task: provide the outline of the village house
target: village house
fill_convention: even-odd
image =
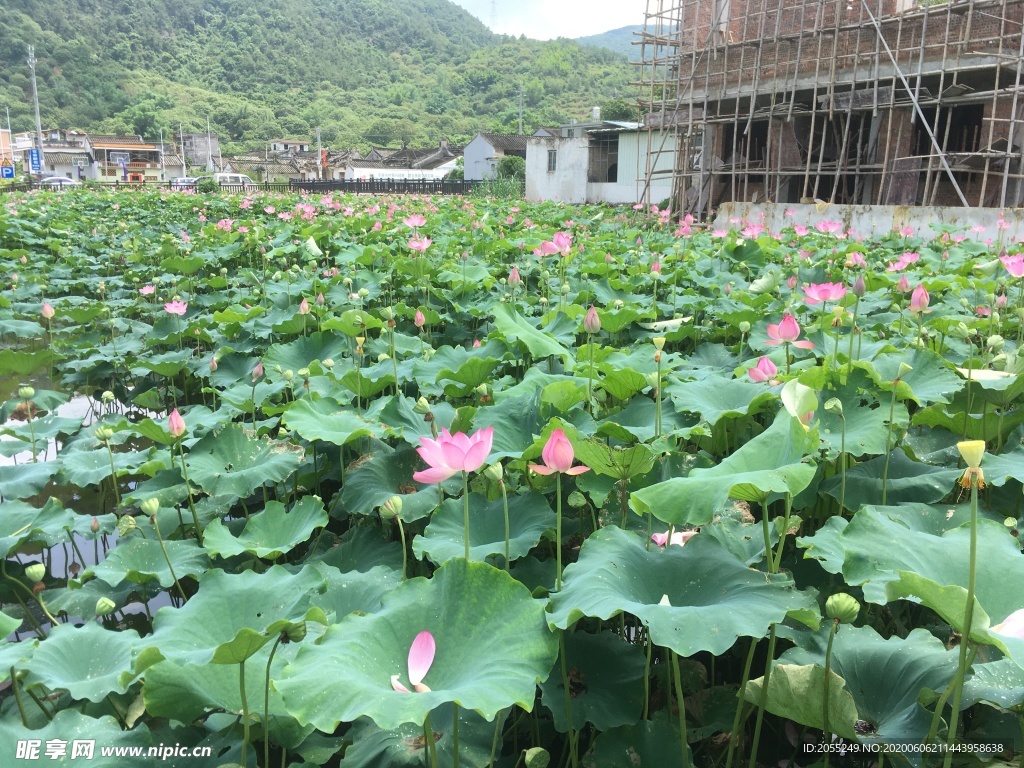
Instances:
[[[464,148],[464,178],[473,182],[496,177],[498,163],[502,157],[511,156],[526,158],[526,137],[522,135],[485,133],[481,132]]]
[[[463,148],[447,144],[447,140],[441,140],[436,148],[413,148],[403,144],[402,149],[381,151],[377,147],[364,158],[350,160],[346,166],[344,178],[348,180],[359,179],[363,180],[376,179],[402,180],[409,179],[442,179],[455,169],[458,159],[462,156]]]

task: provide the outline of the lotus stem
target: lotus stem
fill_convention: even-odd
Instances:
[[[36,464],[38,460],[37,458],[36,441],[34,427],[34,422],[31,411],[32,407],[31,402],[28,402],[27,420],[29,425],[30,431],[31,444],[32,462]]]
[[[504,721],[503,715],[504,711],[503,709],[496,718],[495,729],[490,756],[488,764],[488,768],[493,768],[500,736],[502,732],[502,725]]]
[[[241,748],[241,757],[240,762],[243,766],[247,765],[247,753],[250,737],[250,730],[248,706],[245,684],[245,660],[242,660],[239,665],[239,689],[241,700],[241,712],[243,723],[243,742]]]
[[[686,714],[684,696],[681,684],[681,679],[678,662],[678,655],[672,650],[671,655],[672,668],[676,693],[679,722],[682,759],[682,763],[683,767],[691,765],[688,756],[688,733],[686,723]]]
[[[167,552],[159,527],[157,514],[154,514],[151,519],[156,531],[158,542],[166,562],[167,562],[172,578],[183,600],[187,602],[187,597],[176,575],[172,564]]]
[[[510,564],[510,527],[508,506],[507,491],[502,478],[498,483],[502,494],[504,519],[505,537],[505,570],[509,572]]]
[[[740,683],[738,701],[731,730],[725,768],[732,768],[736,747],[739,741],[739,735],[742,713],[745,703],[743,693],[750,678],[750,673],[757,644],[757,638],[751,638],[748,653],[745,661],[744,668]]]
[[[841,465],[841,482],[840,499],[839,503],[840,507],[840,515],[842,515],[845,508],[847,462],[845,456],[845,437],[846,429],[845,414],[840,413],[842,425],[841,434],[841,450],[839,458]]]
[[[464,522],[464,536],[465,558],[468,562],[470,558],[470,525],[469,504],[468,473],[464,470],[462,471],[463,487],[463,500]]]
[[[270,768],[270,752],[269,721],[269,708],[271,673],[271,666],[276,652],[283,638],[287,636],[285,632],[281,632],[278,636],[273,645],[267,663],[265,680],[264,701],[264,715],[263,719],[264,731],[264,767]]]
[[[661,438],[662,432],[662,406],[661,381],[661,355],[659,351],[655,356],[657,364],[657,383],[655,389],[656,402],[655,421],[655,439]]]
[[[430,764],[432,768],[438,768],[438,761],[433,729],[431,723],[429,711],[425,717],[423,728],[426,747],[430,758]]]
[[[593,334],[588,334],[589,357],[588,380],[588,405],[590,409],[591,416],[593,419],[595,410],[593,400],[593,375],[594,355]]]
[[[16,702],[23,725],[26,729],[30,728],[21,693],[18,683],[18,679],[16,675],[15,668],[11,665],[9,672],[12,688]]]
[[[565,694],[567,725],[567,733],[570,755],[570,763],[575,768],[578,764],[578,759],[576,743],[574,737],[570,684],[567,669],[564,636],[565,630],[559,630],[559,651],[563,686]]]
[[[769,643],[764,677],[758,706],[748,768],[756,768],[758,748],[766,703],[776,643],[776,625],[772,623],[769,634]]]
[[[453,762],[454,768],[459,768],[459,708],[457,703],[453,702]]]
[[[825,768],[829,767],[831,754],[827,747],[831,742],[831,735],[829,725],[829,691],[831,667],[831,657],[834,638],[840,623],[838,619],[833,619],[831,623],[830,632],[826,650],[822,705],[823,733],[823,740],[826,745],[824,764]]]
[[[397,514],[395,519],[399,529],[402,551],[402,579],[403,581],[407,580],[407,547],[405,534],[401,519]]]
[[[892,437],[896,397],[899,380],[899,376],[894,380],[890,406],[890,410],[888,422],[886,445],[886,455],[883,472],[882,481],[882,493],[881,502],[883,506],[886,505],[887,497],[887,483],[890,460],[893,449],[892,442]]]
[[[114,491],[115,499],[117,507],[121,507],[121,502],[114,460],[111,447],[110,448],[109,440],[103,440],[104,444],[107,450],[108,454],[111,471],[111,479]]]
[[[848,350],[848,356],[847,373],[848,377],[852,373],[852,369],[854,358],[853,352],[854,344],[854,339],[857,329],[857,321],[860,297],[856,295],[854,304],[852,324],[849,341]]]
[[[186,462],[183,452],[183,447],[181,441],[178,441],[179,454],[181,459],[182,474],[186,485],[190,511],[192,516],[198,544],[202,547],[203,543],[202,532],[196,511],[191,487],[187,472]],[[264,494],[266,494],[266,489],[264,485]]]
[[[974,607],[976,580],[978,510],[978,492],[979,478],[977,473],[970,471],[971,495],[970,544],[969,555],[969,569],[964,624],[961,636],[958,671],[953,690],[952,709],[946,742],[947,748],[944,755],[943,768],[950,768],[953,754],[950,748],[956,738],[964,680],[970,665],[967,657],[972,625]]]
[[[8,562],[5,558],[0,561],[0,572],[9,582],[25,591],[29,597],[35,601],[54,627],[58,625],[57,621],[50,613],[46,607],[40,595],[34,593],[21,581],[8,575],[6,567]],[[46,634],[39,625],[38,630],[45,640]],[[26,607],[26,615],[31,615]]]
[[[561,482],[561,471],[556,474],[556,591],[560,591],[562,582],[562,505]]]
[[[782,556],[791,518],[792,506],[792,495],[788,492],[785,497],[785,509],[782,528],[779,538],[774,564],[768,549],[769,573],[778,573],[780,569]]]

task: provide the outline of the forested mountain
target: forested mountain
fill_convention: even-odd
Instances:
[[[643,31],[643,25],[633,25],[612,30],[599,34],[576,38],[576,42],[582,45],[602,47],[627,56],[630,61],[639,61],[641,56],[641,47],[632,42],[638,39],[635,34]]]
[[[631,98],[630,69],[621,55],[564,40],[543,42],[493,35],[481,22],[448,0],[0,0],[0,107],[9,105],[14,131],[33,127],[27,46],[35,44],[42,114],[45,125],[155,136],[159,130],[203,129],[208,115],[227,148],[261,147],[266,139],[282,136],[310,137],[319,124],[325,141],[337,147],[408,141],[427,143],[442,137],[467,140],[479,129],[502,130],[516,125],[518,89],[523,84],[526,127],[586,116],[590,107],[612,98]]]

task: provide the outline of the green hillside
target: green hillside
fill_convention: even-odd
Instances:
[[[527,127],[584,116],[591,106],[612,98],[632,96],[629,67],[618,54],[564,40],[543,42],[493,35],[481,22],[448,0],[0,0],[0,107],[9,105],[15,131],[33,127],[26,46],[35,44],[44,124],[155,137],[159,130],[204,129],[208,115],[227,150],[262,146],[266,139],[284,135],[308,138],[319,124],[324,140],[336,147],[409,141],[426,144],[439,138],[468,139],[479,129],[506,130],[517,123],[517,93],[522,82]]]
[[[634,33],[642,32],[644,25],[631,25],[599,34],[576,38],[576,42],[582,45],[605,48],[620,54],[626,55],[630,61],[639,61],[641,54],[640,46],[633,45],[633,41],[638,39]]]

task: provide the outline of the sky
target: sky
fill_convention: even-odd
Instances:
[[[493,31],[518,36],[522,34],[534,39],[550,39],[560,37],[573,38],[595,34],[630,25],[642,25],[648,0],[495,0],[496,10],[496,22]],[[492,0],[452,0],[491,27],[492,15]]]

